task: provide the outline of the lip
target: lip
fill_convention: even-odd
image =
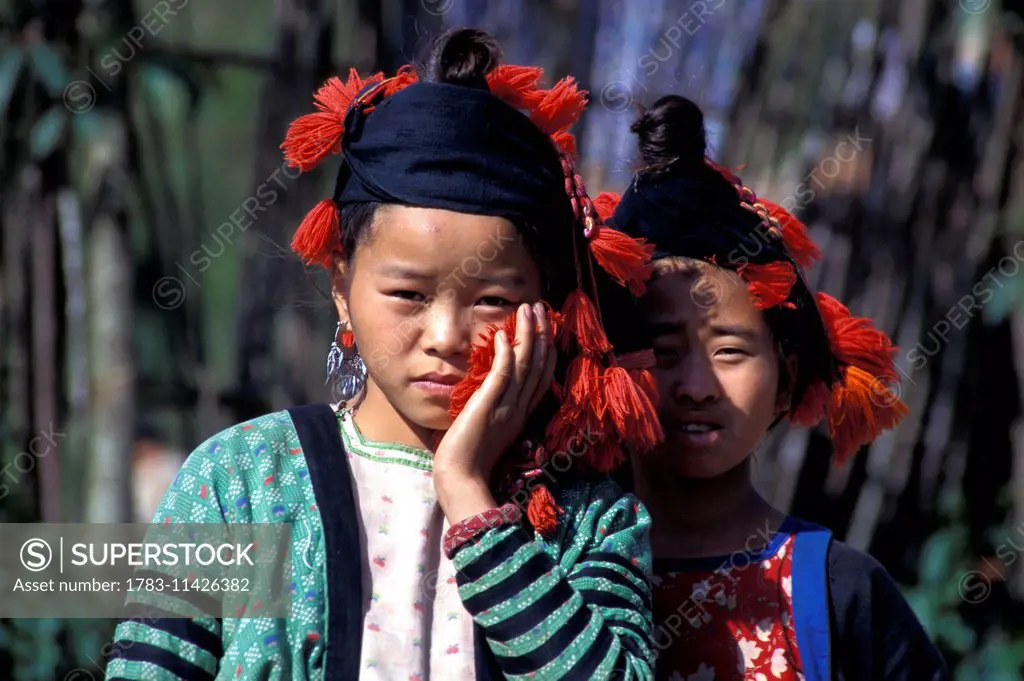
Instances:
[[[718,443],[724,435],[724,425],[705,414],[691,413],[674,420],[672,428],[674,439],[680,441],[683,446],[694,449],[705,448],[712,446]],[[686,426],[699,425],[710,428],[704,432],[687,431]]]
[[[411,385],[433,397],[437,397],[448,399],[452,396],[455,386],[461,379],[461,377],[453,374],[430,373],[414,379]]]
[[[704,413],[693,412],[685,414],[673,420],[674,427],[678,428],[682,428],[688,425],[702,425],[709,426],[715,429],[721,429],[724,427],[721,422]]]
[[[449,386],[454,386],[463,378],[454,374],[430,373],[413,379],[417,383],[428,383]]]

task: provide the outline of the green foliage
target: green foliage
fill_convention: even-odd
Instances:
[[[54,48],[44,42],[35,42],[28,47],[30,56],[38,82],[42,84],[53,99],[61,99],[65,90],[71,81],[70,73],[63,60]]]
[[[993,275],[1001,285],[992,287],[992,297],[990,301],[983,309],[983,318],[986,323],[995,325],[1001,322],[1024,304],[1024,271],[1024,262],[1014,261],[1015,267],[1009,263],[1014,257],[1010,255],[1003,265],[1004,269],[1007,273],[1014,272],[1014,276],[1004,276],[998,271]]]
[[[0,115],[5,115],[10,100],[14,92],[24,59],[24,51],[20,45],[10,45],[0,53]]]
[[[34,160],[44,159],[56,150],[60,144],[68,127],[68,118],[70,114],[65,107],[58,105],[52,107],[37,120],[29,135],[29,148],[31,156]]]
[[[986,607],[992,592],[988,577],[982,577],[978,567],[970,562],[967,529],[962,520],[963,501],[958,495],[946,495],[938,503],[949,522],[930,536],[924,544],[919,561],[919,584],[904,591],[912,608],[933,641],[947,654],[952,678],[956,681],[1007,681],[1020,679],[1024,665],[1024,634],[1011,635],[997,627],[978,626],[972,610]],[[980,584],[988,584],[988,589],[975,589]],[[1007,536],[1004,532],[993,535]]]

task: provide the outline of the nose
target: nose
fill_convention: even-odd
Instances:
[[[421,336],[421,346],[426,354],[441,358],[448,358],[468,354],[470,348],[471,316],[457,306],[454,301],[436,301],[424,312],[423,329]]]
[[[712,403],[720,399],[721,387],[710,360],[704,353],[688,353],[677,366],[677,372],[673,382],[673,396],[676,402],[691,402],[697,404]]]

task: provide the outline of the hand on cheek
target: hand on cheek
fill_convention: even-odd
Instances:
[[[489,487],[491,473],[499,458],[522,430],[528,417],[550,387],[553,377],[556,355],[549,321],[544,307],[540,303],[533,305],[523,304],[517,311],[515,343],[511,344],[502,330],[494,337],[495,357],[487,377],[445,434],[434,455],[434,481],[440,504],[447,518],[453,523],[497,506]]]

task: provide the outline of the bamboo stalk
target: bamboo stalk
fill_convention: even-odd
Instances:
[[[89,241],[89,308],[94,312],[90,328],[91,370],[91,446],[87,480],[86,523],[112,523],[127,522],[131,516],[130,470],[131,435],[136,414],[132,388],[134,380],[132,339],[131,256],[120,230],[108,215],[99,215],[93,223]]]
[[[35,192],[31,237],[32,267],[32,303],[31,308],[32,338],[31,357],[32,367],[33,433],[46,433],[58,428],[57,398],[58,384],[56,370],[59,365],[56,316],[55,269],[56,258],[55,215],[53,195]],[[29,452],[38,471],[40,518],[42,522],[60,522],[59,446],[55,443],[46,450],[46,455]]]

